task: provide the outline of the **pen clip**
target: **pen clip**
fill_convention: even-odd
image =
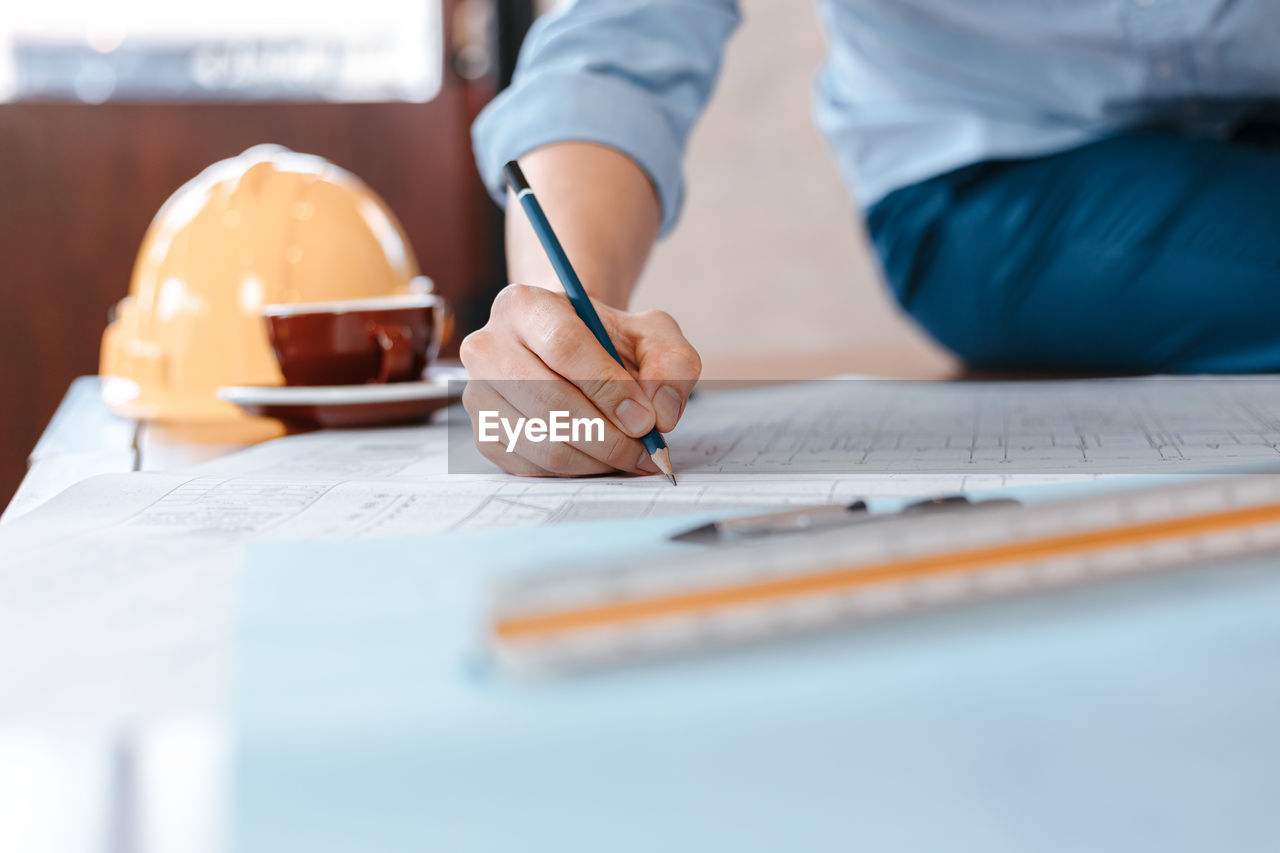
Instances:
[[[866,501],[858,500],[846,505],[834,504],[808,507],[714,521],[670,536],[671,541],[711,545],[770,540],[789,535],[797,535],[842,527],[880,522],[918,515],[999,506],[1018,505],[1018,501],[1011,498],[995,498],[976,502],[961,493],[917,500],[894,512],[870,513]]]

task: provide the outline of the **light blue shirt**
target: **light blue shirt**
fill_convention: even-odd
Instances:
[[[814,117],[832,148],[847,187],[864,208],[896,189],[975,162],[1057,152],[1131,127],[1159,125],[1206,137],[1224,135],[1247,116],[1280,104],[1280,0],[818,0],[830,51],[815,86]],[[501,165],[548,142],[577,140],[605,144],[630,156],[647,172],[659,193],[665,234],[678,218],[684,190],[682,159],[688,135],[711,93],[726,41],[741,18],[735,0],[570,0],[537,21],[525,43],[513,85],[484,110],[472,130],[477,160],[484,181],[500,204],[505,199]]]

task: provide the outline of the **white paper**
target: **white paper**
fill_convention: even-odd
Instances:
[[[501,525],[507,526],[826,502],[858,496],[871,481],[745,483],[732,481],[675,487],[655,479],[571,481],[403,479],[331,481],[286,479],[149,473],[105,475],[81,483],[34,512],[6,526],[0,544],[0,717],[89,712],[119,718],[206,713],[225,699],[229,629],[234,606],[237,547],[244,542],[277,539],[357,538]],[[881,491],[932,492],[943,483],[905,480],[895,484],[879,478]]]
[[[760,474],[905,473],[979,471],[1029,473],[1155,473],[1280,461],[1280,381],[1266,377],[1218,377],[1036,382],[817,381],[717,396],[713,405],[694,407],[673,436],[673,458],[698,475],[716,473]]]
[[[445,427],[324,433],[282,439],[179,473],[106,475],[82,483],[0,530],[0,718],[85,713],[114,719],[207,713],[225,700],[238,545],[257,540],[347,538],[824,503],[864,497],[933,494],[1093,476],[1115,470],[1175,470],[1276,459],[1280,436],[1280,399],[1271,382],[1129,383],[822,383],[700,395],[669,439],[682,485],[673,488],[658,476],[561,480],[448,474]],[[965,476],[955,458],[998,453],[999,459]],[[431,559],[428,547],[406,559]]]
[[[727,477],[834,480],[849,475],[1116,474],[1170,472],[1280,462],[1280,379],[1240,378],[1085,380],[1066,382],[937,382],[826,380],[753,389],[704,391],[690,403],[681,424],[667,438],[681,483],[723,482]],[[467,441],[457,441],[450,458],[436,428],[412,430],[320,433],[275,441],[201,466],[198,470],[211,474],[357,479],[419,479],[450,470],[498,472],[482,460]]]

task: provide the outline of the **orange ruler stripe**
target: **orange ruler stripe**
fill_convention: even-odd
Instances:
[[[1271,503],[1190,516],[1166,519],[890,561],[857,565],[843,563],[821,570],[787,577],[745,582],[697,590],[569,608],[543,613],[497,617],[492,628],[497,638],[505,640],[526,639],[568,631],[603,627],[717,609],[849,590],[883,583],[980,570],[1014,563],[1085,554],[1157,542],[1172,541],[1280,523],[1280,503]]]

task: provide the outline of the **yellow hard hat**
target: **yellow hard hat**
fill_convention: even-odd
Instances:
[[[260,311],[264,304],[355,299],[430,290],[431,282],[421,275],[404,231],[384,203],[359,178],[319,157],[292,152],[280,146],[261,145],[209,167],[174,193],[158,212],[145,234],[134,268],[128,296],[119,303],[103,337],[100,368],[104,400],[117,414],[136,419],[184,422],[217,422],[243,418],[238,409],[214,394],[221,385],[283,385]]]

